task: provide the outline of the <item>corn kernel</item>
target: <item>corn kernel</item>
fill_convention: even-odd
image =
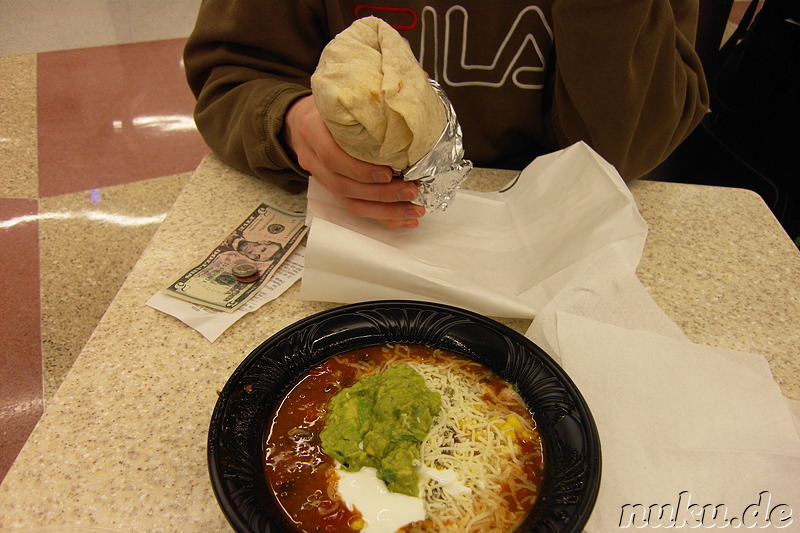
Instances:
[[[521,423],[517,417],[513,415],[510,415],[506,420],[507,424],[508,424],[515,429],[520,430],[524,429],[523,428]]]

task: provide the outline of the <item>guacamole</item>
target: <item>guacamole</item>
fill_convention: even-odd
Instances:
[[[421,375],[409,366],[401,363],[380,374],[362,379],[349,388],[343,389],[330,399],[326,424],[320,435],[324,452],[341,463],[345,470],[355,472],[366,466],[376,468],[380,479],[384,481],[390,491],[419,497],[419,479],[413,463],[419,460],[419,445],[429,432],[434,416],[440,411],[441,395],[428,389]]]

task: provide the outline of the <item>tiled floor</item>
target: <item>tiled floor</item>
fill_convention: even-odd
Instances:
[[[197,164],[208,151],[190,119],[193,100],[184,80],[180,56],[183,43],[191,28],[199,0],[27,0],[0,0],[0,153],[0,317],[0,424],[0,481],[118,289]]]
[[[190,21],[179,38],[82,48],[72,48],[73,41],[64,37],[64,50],[53,50],[52,32],[42,26],[43,39],[17,44],[31,47],[36,53],[0,57],[0,267],[3,274],[0,283],[0,413],[0,481],[122,283],[193,170],[208,151],[192,122],[193,98],[185,82],[180,55],[199,1],[139,2],[136,6],[159,4],[162,16],[166,4],[189,11],[180,16]],[[85,10],[91,2],[82,3],[84,16],[103,19],[125,2],[97,2],[93,14]],[[32,2],[42,9],[76,7],[78,3]],[[3,17],[0,28],[9,23],[9,2],[0,1]],[[17,14],[20,26],[31,25],[28,12]]]

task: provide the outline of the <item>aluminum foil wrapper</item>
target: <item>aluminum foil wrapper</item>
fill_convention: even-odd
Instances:
[[[439,85],[435,80],[429,80],[432,86],[441,99],[446,109],[447,123],[439,139],[429,153],[424,156],[416,163],[403,171],[404,181],[418,181],[418,197],[413,203],[424,206],[428,211],[445,211],[452,202],[457,190],[472,170],[473,166],[471,161],[463,159],[464,155],[462,131],[451,103]]]

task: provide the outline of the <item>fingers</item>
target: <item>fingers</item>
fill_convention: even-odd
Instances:
[[[391,228],[411,228],[418,227],[420,218],[425,215],[425,208],[407,201],[398,201],[384,202],[339,195],[329,187],[327,183],[319,180],[321,184],[327,188],[344,208],[353,216],[371,218]]]
[[[353,216],[372,218],[391,228],[413,228],[419,225],[418,219],[426,213],[424,207],[410,203],[417,195],[417,184],[393,178],[390,167],[376,165],[353,158],[337,145],[314,103],[313,96],[307,96],[296,101],[286,114],[285,141],[294,152],[300,166],[313,175],[336,199]]]
[[[323,171],[314,175],[316,180],[331,193],[338,202],[351,214],[358,217],[372,218],[390,227],[418,227],[418,221],[425,213],[424,207],[411,203],[417,196],[417,184],[410,182],[406,182],[401,179],[394,179],[388,183],[362,183],[341,175],[327,171]]]
[[[412,182],[407,182],[399,178],[393,180],[387,183],[361,183],[339,173],[331,172],[326,169],[321,169],[315,176],[331,193],[338,197],[382,203],[411,202],[417,197],[417,185]]]

